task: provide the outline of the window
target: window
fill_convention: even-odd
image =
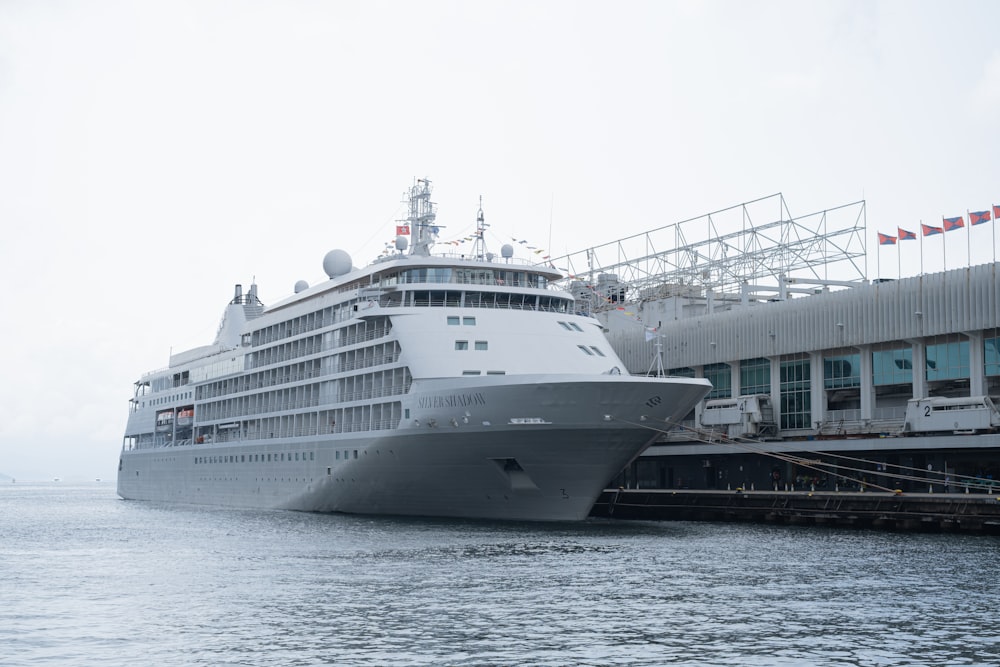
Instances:
[[[468,350],[469,346],[468,341],[455,341],[455,350]]]
[[[933,345],[926,345],[926,369],[928,381],[970,378],[969,345],[969,340],[955,340]]]
[[[578,348],[583,351],[586,355],[591,356],[593,356],[593,352],[590,351],[586,346],[582,345],[578,345]]]
[[[565,329],[567,330],[571,330],[571,329],[568,323],[561,321],[557,322]]]
[[[1000,375],[1000,337],[990,337],[984,339],[985,375],[992,376]]]
[[[488,341],[475,341],[474,349],[478,351],[484,351],[488,349]]]
[[[583,331],[581,327],[577,324],[574,322],[570,322],[569,324],[572,329],[577,330],[575,331],[582,332]]]
[[[477,370],[464,370],[462,374],[464,375],[462,376],[477,376],[481,374],[481,371]]]
[[[826,389],[836,389],[854,387],[859,387],[861,383],[860,370],[860,353],[824,357],[824,385]]]
[[[604,357],[606,356],[600,349],[595,346],[591,346],[591,351],[592,349],[594,353],[599,356]]]
[[[731,367],[725,363],[717,363],[704,366],[703,371],[704,377],[712,383],[713,388],[706,398],[710,399],[717,398],[732,398],[732,374]]]
[[[811,422],[810,363],[808,359],[782,362],[780,366],[781,429],[795,429],[810,428]]]
[[[489,375],[505,375],[505,371],[492,370],[488,370],[486,374]]]
[[[476,326],[476,318],[473,316],[467,316],[463,318],[463,325],[468,326]]]
[[[873,370],[873,385],[911,384],[913,375],[912,347],[907,348],[878,350],[872,352]]]
[[[676,368],[668,369],[667,375],[673,377],[695,378],[695,372],[693,368],[687,367],[682,367],[680,368]]]
[[[740,395],[745,395],[770,393],[770,361],[765,358],[757,358],[753,359],[745,360],[740,364]]]
[[[459,324],[459,317],[457,316],[448,316],[447,319],[447,325],[450,326],[458,326]]]

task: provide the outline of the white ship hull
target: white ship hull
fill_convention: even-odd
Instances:
[[[457,378],[416,383],[403,403],[410,406],[411,419],[392,430],[310,438],[276,439],[172,447],[126,452],[122,457],[118,488],[122,498],[231,506],[309,511],[542,520],[575,520],[585,518],[603,487],[672,423],[680,420],[706,392],[709,385],[702,380],[607,376],[584,380],[572,376],[500,377],[488,385]]]

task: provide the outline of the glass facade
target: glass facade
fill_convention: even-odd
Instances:
[[[908,346],[904,348],[881,350],[873,351],[872,355],[873,367],[873,384],[877,386],[883,385],[906,384],[911,384],[913,379],[912,348]]]
[[[1000,375],[1000,337],[989,337],[984,339],[984,352],[985,374],[988,376],[995,376]]]
[[[732,398],[732,374],[730,364],[722,363],[704,365],[704,377],[712,383],[713,388],[707,396],[708,399],[719,398]]]
[[[674,368],[667,371],[668,376],[676,377],[695,378],[695,373],[694,369],[687,367],[680,368]]]
[[[808,359],[781,362],[780,369],[780,399],[781,421],[780,428],[785,429],[802,429],[811,427],[810,364]]]
[[[926,346],[926,357],[927,379],[929,381],[970,378],[969,349],[969,340],[955,340]]]
[[[860,364],[860,353],[824,357],[824,388],[829,389],[860,387],[861,383]]]
[[[763,394],[770,393],[770,361],[765,358],[757,358],[742,361],[740,365],[740,395]]]

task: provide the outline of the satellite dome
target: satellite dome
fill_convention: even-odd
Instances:
[[[295,283],[294,288],[294,292],[297,294],[307,289],[308,289],[309,285],[307,281],[303,280],[300,280]]]
[[[504,244],[501,249],[501,254],[503,258],[509,259],[513,257],[513,252],[514,252],[512,244]]]
[[[352,261],[350,256],[346,251],[339,249],[334,249],[327,253],[323,261],[323,267],[328,277],[332,279],[350,272],[352,268]]]
[[[396,236],[395,244],[395,248],[399,251],[405,250],[408,246],[408,238],[402,235]]]

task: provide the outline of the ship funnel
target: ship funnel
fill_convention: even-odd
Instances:
[[[242,302],[242,284],[235,284],[235,290],[234,297],[232,303],[237,304]]]

